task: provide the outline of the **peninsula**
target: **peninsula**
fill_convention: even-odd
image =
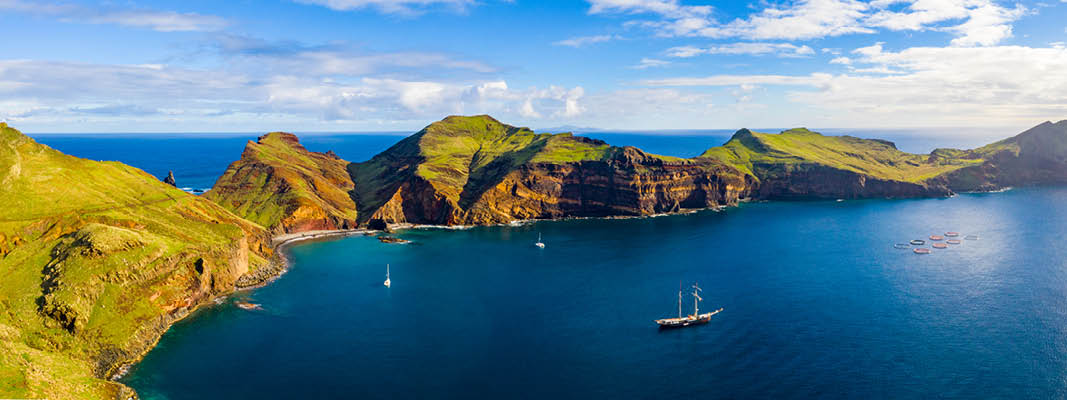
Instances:
[[[976,149],[938,149],[925,155],[904,153],[888,141],[824,135],[801,128],[770,134],[741,129],[726,143],[692,158],[660,156],[567,133],[547,134],[507,125],[488,116],[450,117],[432,124],[365,162],[351,163],[332,153],[309,152],[294,135],[275,131],[249,142],[241,155],[203,196],[190,195],[137,169],[115,162],[97,162],[61,154],[0,122],[0,354],[0,398],[125,398],[135,393],[109,378],[148,351],[175,320],[231,291],[265,282],[284,267],[271,237],[327,230],[378,229],[393,224],[475,225],[506,223],[517,220],[580,217],[636,216],[730,206],[744,200],[942,197],[965,191],[989,191],[1015,186],[1067,183],[1067,121],[1043,123],[1016,136]]]

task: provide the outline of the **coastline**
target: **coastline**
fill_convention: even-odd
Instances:
[[[119,392],[122,399],[134,399],[138,398],[135,390],[119,381],[156,346],[172,325],[192,315],[203,308],[222,304],[225,299],[234,293],[266,286],[289,270],[290,265],[288,257],[285,251],[287,247],[299,242],[349,236],[377,232],[373,230],[359,229],[350,230],[324,230],[285,234],[272,237],[271,242],[276,253],[274,258],[270,264],[253,275],[244,275],[239,279],[233,291],[216,296],[207,301],[199,303],[194,306],[181,309],[160,319],[152,331],[159,332],[144,347],[137,355],[114,365],[107,374],[106,379],[120,386]],[[254,276],[251,280],[242,284],[241,280],[250,276]]]
[[[240,278],[234,291],[217,296],[209,301],[173,314],[167,321],[160,321],[158,327],[162,329],[159,335],[135,358],[121,364],[108,379],[122,386],[123,398],[137,398],[136,391],[118,381],[127,374],[132,367],[143,359],[148,352],[155,348],[159,341],[171,326],[206,306],[222,304],[224,299],[237,292],[259,288],[268,285],[288,271],[291,266],[287,251],[288,247],[303,242],[379,233],[400,229],[464,230],[478,227],[507,226],[519,226],[539,222],[578,220],[617,220],[654,218],[667,216],[688,215],[703,211],[722,212],[744,203],[776,201],[774,200],[739,199],[738,204],[724,205],[695,209],[681,209],[671,212],[642,215],[627,215],[584,217],[567,217],[540,219],[529,219],[517,220],[506,223],[479,225],[443,225],[421,224],[389,224],[386,230],[361,229],[318,230],[276,235],[271,238],[271,244],[276,253],[270,265],[258,271],[263,273],[261,277],[258,273],[250,282],[241,283]],[[962,194],[1002,193],[1013,189],[1011,186],[997,190],[965,192]],[[830,199],[818,199],[828,201],[835,201]]]

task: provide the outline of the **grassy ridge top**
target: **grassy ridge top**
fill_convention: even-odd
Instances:
[[[946,149],[932,155],[917,155],[900,151],[891,142],[873,139],[864,139],[848,136],[826,136],[801,127],[776,134],[760,133],[744,129],[740,130],[723,146],[708,149],[698,157],[718,159],[743,171],[758,177],[759,166],[776,165],[817,164],[868,175],[877,178],[909,182],[919,182],[957,169],[976,164],[983,160],[959,157],[963,154]]]
[[[469,117],[451,116],[430,125],[417,134],[419,155],[425,160],[419,167],[418,174],[432,181],[437,180],[450,185],[463,186],[465,176],[475,174],[492,163],[505,164],[513,168],[529,162],[570,162],[607,159],[612,153],[612,148],[605,143],[575,137],[569,133],[558,134],[536,133],[529,129],[506,125],[486,115]]]
[[[248,142],[240,160],[231,164],[208,193],[204,197],[216,202],[234,213],[269,229],[282,230],[290,228],[302,220],[329,219],[354,221],[356,217],[355,205],[348,193],[354,186],[346,169],[348,162],[330,153],[319,153],[306,150],[299,142],[295,135],[281,132],[273,132]]]
[[[40,144],[5,125],[0,125],[0,198],[6,203],[0,209],[0,322],[0,397],[27,398],[114,398],[122,386],[101,379],[110,361],[133,355],[156,338],[160,322],[173,310],[195,303],[197,296],[231,287],[239,274],[264,264],[266,255],[249,249],[264,232],[209,201],[182,192],[137,169],[117,163],[92,161],[69,156]]]
[[[376,209],[387,201],[399,183],[412,176],[418,176],[431,184],[439,194],[454,202],[460,202],[464,192],[477,192],[480,186],[498,179],[508,172],[528,163],[557,163],[602,160],[610,158],[618,149],[601,141],[578,137],[568,133],[555,134],[535,132],[529,129],[504,124],[487,115],[474,116],[451,116],[430,125],[413,135],[406,138],[366,162],[352,165],[349,170],[356,184],[354,194],[359,201],[360,213],[366,213]]]

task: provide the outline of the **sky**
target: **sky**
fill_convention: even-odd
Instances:
[[[730,129],[745,127],[805,127],[886,129],[958,127],[1022,129],[1047,120],[1067,120],[1067,0],[1013,2],[993,0],[811,0],[780,1],[608,0],[566,1],[534,0],[110,0],[0,0],[0,119],[26,132],[110,132],[413,131],[448,115],[489,114],[508,124],[541,128],[593,128],[619,130]]]

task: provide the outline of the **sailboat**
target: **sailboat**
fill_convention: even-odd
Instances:
[[[534,246],[536,246],[540,248],[545,248],[545,244],[543,243],[541,238],[541,234],[539,233],[538,239]]]
[[[702,290],[694,283],[692,294],[694,298],[694,313],[683,317],[682,310],[683,293],[680,287],[678,294],[678,317],[674,318],[669,318],[659,319],[655,321],[661,329],[677,328],[705,324],[709,322],[711,317],[724,309],[722,308],[709,313],[699,314],[699,302],[703,300],[699,294]]]
[[[389,264],[387,264],[387,271],[386,278],[384,282],[384,286],[387,287],[391,287],[391,284],[389,270]]]

